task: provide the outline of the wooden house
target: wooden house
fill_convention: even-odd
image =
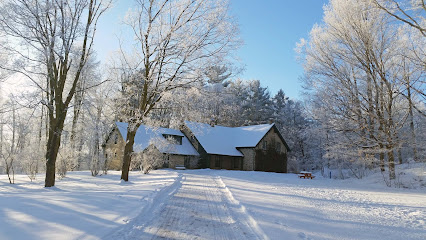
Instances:
[[[255,171],[287,172],[287,154],[290,149],[275,124],[266,124],[238,127],[211,126],[209,124],[185,121],[180,130],[164,128],[153,128],[141,125],[136,134],[135,138],[134,153],[143,152],[149,149],[154,149],[164,156],[164,167],[174,168],[178,165],[183,165],[187,168],[204,168]],[[107,159],[110,158],[110,169],[121,169],[121,165],[127,130],[127,123],[117,122],[115,130],[110,135],[105,145],[105,152]]]
[[[209,124],[185,121],[185,123],[180,129],[190,141],[200,155],[200,167],[206,167],[214,169],[224,169],[245,170],[250,171],[254,170],[258,171],[287,172],[287,155],[290,150],[288,146],[275,124],[266,124],[238,127],[212,126]]]
[[[188,168],[196,168],[198,165],[199,154],[181,131],[167,128],[158,128],[141,125],[138,129],[136,133],[134,146],[133,148],[135,153],[142,153],[148,149],[156,151],[160,154],[163,155],[164,161],[163,167],[175,168],[176,165],[183,165]],[[116,122],[104,145],[105,156],[109,165],[109,169],[117,170],[121,169],[128,123]]]

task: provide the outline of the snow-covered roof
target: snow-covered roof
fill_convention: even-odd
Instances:
[[[235,156],[245,156],[236,148],[251,147],[255,147],[266,134],[275,124],[265,124],[240,127],[236,127],[210,126],[209,124],[185,121],[186,126],[190,129],[207,153],[212,154]]]
[[[135,136],[134,151],[139,152],[145,150],[148,146],[152,144],[162,153],[174,154],[179,155],[189,155],[198,156],[198,153],[189,141],[181,131],[175,129],[163,128],[149,127],[142,124],[138,129]],[[126,139],[127,133],[127,128],[128,124],[121,122],[116,122],[116,125],[121,134],[124,140]],[[182,145],[172,143],[165,138],[164,135],[182,136]]]

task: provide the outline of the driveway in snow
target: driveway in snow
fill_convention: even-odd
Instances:
[[[425,217],[426,209],[426,195],[423,190],[394,189],[376,185],[368,186],[360,180],[351,182],[325,179],[318,177],[312,180],[300,179],[294,174],[287,174],[239,171],[197,170],[178,171],[179,176],[174,184],[161,190],[146,207],[141,214],[112,234],[108,235],[107,239],[271,239],[306,240],[331,239],[335,240],[346,239],[426,239]]]
[[[134,219],[117,232],[107,237],[107,239],[221,239],[225,240],[244,239],[263,239],[267,237],[264,234],[258,227],[251,217],[247,215],[245,211],[232,196],[219,177],[209,175],[199,171],[189,171],[185,172],[181,172],[179,179],[175,184],[159,193],[150,209],[146,209],[140,216]]]

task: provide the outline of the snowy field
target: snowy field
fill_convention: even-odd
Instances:
[[[366,185],[366,181],[344,180],[331,180],[318,177],[312,180],[300,179],[294,174],[216,170],[188,170],[182,171],[158,170],[146,175],[132,172],[131,183],[122,184],[119,180],[119,172],[112,172],[106,176],[92,178],[89,172],[71,172],[64,180],[57,181],[56,188],[44,189],[42,181],[31,183],[20,175],[16,185],[9,185],[4,175],[0,176],[0,239],[291,239],[426,239],[426,192],[424,188],[415,190],[388,188],[378,184]]]
[[[10,186],[5,175],[0,175],[0,239],[20,240],[41,239],[45,240],[88,239],[99,239],[139,214],[142,208],[150,203],[156,192],[174,183],[178,175],[176,172],[158,170],[146,175],[132,172],[130,176],[132,183],[120,183],[120,172],[110,172],[106,175],[94,178],[87,172],[68,172],[67,177],[56,181],[56,187],[50,188],[44,188],[44,176],[39,176],[38,181],[31,183],[27,177],[22,175],[17,177],[16,184]]]
[[[270,239],[393,239],[397,240],[406,239],[426,239],[426,189],[414,190],[388,188],[381,185],[366,186],[364,181],[350,180],[332,180],[320,178],[311,179],[299,179],[295,174],[284,174],[257,172],[253,174],[246,172],[217,171],[217,173],[235,198],[247,211]]]

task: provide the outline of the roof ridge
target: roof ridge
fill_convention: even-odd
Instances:
[[[142,123],[139,127],[139,128],[142,127],[152,129],[161,129],[174,130],[182,132],[180,129],[172,128],[159,127],[155,126],[151,126],[143,124]],[[128,123],[124,122],[122,122],[116,121],[115,124],[119,123],[128,125]]]
[[[270,123],[272,124],[267,123],[261,124],[257,124],[244,126],[232,127],[228,126],[218,125],[211,126],[211,125],[207,123],[191,121],[187,120],[184,120],[185,123],[188,123],[203,124],[207,125],[211,127],[218,127],[231,128],[236,129],[234,128],[239,128],[255,126],[260,126],[267,125],[272,126],[276,124],[274,123]]]

